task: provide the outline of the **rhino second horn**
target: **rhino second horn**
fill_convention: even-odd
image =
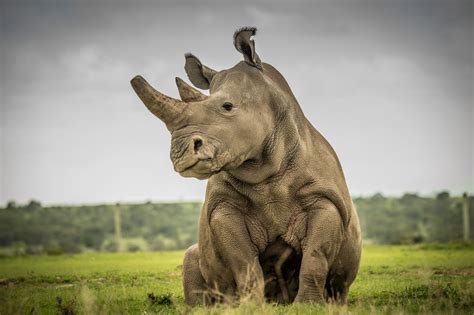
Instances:
[[[161,93],[156,90],[142,77],[138,75],[131,80],[131,84],[136,93],[145,105],[150,111],[167,125],[168,129],[171,129],[172,125],[181,114],[186,107],[186,102],[172,98]]]
[[[202,93],[185,82],[185,81],[178,77],[175,78],[175,79],[181,99],[186,102],[196,102],[205,100],[208,96]]]

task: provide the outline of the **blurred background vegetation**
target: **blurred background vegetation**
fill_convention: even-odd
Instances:
[[[33,200],[26,205],[18,205],[12,200],[0,212],[0,256],[12,256],[30,254],[50,254],[75,253],[93,251],[149,251],[183,249],[195,243],[197,236],[197,222],[201,206],[199,202],[160,203],[68,206],[52,206],[44,207],[37,201]],[[442,192],[432,197],[420,196],[416,194],[406,194],[400,197],[386,197],[380,194],[376,194],[370,197],[358,197],[354,199],[360,218],[365,243],[397,244],[430,243],[446,243],[463,239],[463,201],[461,196],[452,196],[447,192]],[[474,224],[473,215],[470,215],[470,227]],[[469,196],[471,211],[474,198]]]

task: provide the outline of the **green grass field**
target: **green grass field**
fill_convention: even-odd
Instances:
[[[44,314],[65,313],[105,314],[204,313],[272,314],[341,313],[363,314],[372,313],[433,313],[472,314],[474,310],[474,245],[451,245],[405,246],[364,246],[362,263],[358,277],[351,289],[349,306],[345,307],[309,305],[293,305],[285,306],[244,304],[237,308],[223,307],[189,309],[184,305],[181,278],[182,251],[170,252],[113,254],[100,253],[73,255],[0,258],[0,314]]]

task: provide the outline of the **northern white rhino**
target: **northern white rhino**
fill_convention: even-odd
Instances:
[[[249,296],[259,301],[270,300],[284,303],[297,302],[322,302],[330,300],[345,304],[349,287],[356,277],[361,253],[361,233],[357,214],[350,197],[341,166],[332,147],[305,117],[287,82],[274,67],[261,61],[255,50],[255,28],[247,27],[235,31],[234,46],[245,59],[228,70],[216,71],[203,65],[194,55],[186,54],[185,70],[191,82],[200,89],[209,89],[208,97],[178,78],[176,82],[182,100],[171,98],[155,90],[140,75],[133,78],[131,83],[135,91],[149,110],[165,123],[172,136],[171,145],[171,158],[175,170],[183,176],[208,180],[206,195],[200,218],[198,243],[186,250],[183,266],[183,278],[185,301],[190,305],[221,302],[227,298]]]

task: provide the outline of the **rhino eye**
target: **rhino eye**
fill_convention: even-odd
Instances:
[[[221,106],[227,111],[231,111],[233,107],[233,104],[232,104],[228,102],[225,103]]]

